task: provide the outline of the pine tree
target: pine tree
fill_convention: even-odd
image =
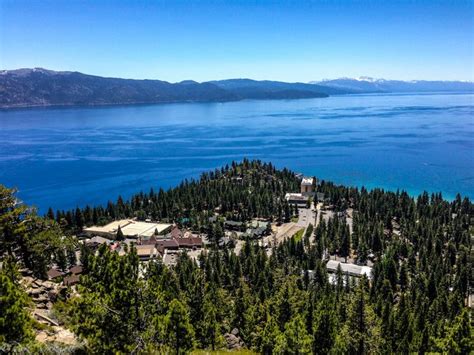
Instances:
[[[119,225],[116,235],[116,239],[117,241],[121,241],[125,240],[125,238],[120,226]]]
[[[30,342],[33,338],[33,323],[28,306],[30,302],[26,294],[17,283],[8,276],[2,270],[0,273],[0,345],[8,346],[12,352],[16,344],[24,344]],[[7,348],[3,349],[8,352]]]
[[[194,330],[190,323],[189,314],[184,305],[178,299],[173,299],[169,305],[169,309],[164,321],[167,335],[166,341],[170,347],[172,347],[177,355],[186,352],[194,347]]]

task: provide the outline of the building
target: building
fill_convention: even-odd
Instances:
[[[147,239],[154,235],[164,235],[171,231],[172,225],[159,223],[138,221],[127,219],[114,221],[104,226],[93,226],[84,229],[84,232],[91,236],[99,236],[110,239],[115,239],[119,228],[120,228],[123,234],[127,238],[140,238]]]
[[[329,273],[336,273],[339,266],[341,267],[343,274],[348,274],[349,276],[360,277],[366,275],[368,279],[372,279],[372,268],[368,266],[363,266],[355,264],[349,263],[344,263],[339,261],[333,260],[329,260],[326,265],[326,268]]]
[[[58,270],[59,269],[52,268],[47,271],[47,276],[49,280],[52,280],[57,279],[63,276],[64,276],[64,274],[63,272]]]
[[[303,177],[302,181],[301,182],[301,194],[309,194],[309,195],[313,194],[315,186],[315,179],[311,177]]]
[[[310,196],[304,195],[301,193],[286,193],[285,198],[288,202],[289,204],[293,205],[295,204],[299,206],[300,207],[304,207],[306,206]]]
[[[224,223],[224,225],[225,229],[229,230],[240,231],[244,228],[244,224],[243,222],[228,220],[227,219]]]
[[[99,247],[100,245],[105,244],[109,244],[110,242],[110,240],[99,236],[95,236],[89,239],[84,242],[85,245],[92,249],[95,249]]]
[[[135,248],[136,248],[137,256],[139,257],[140,261],[147,261],[152,259],[156,259],[159,255],[157,250],[154,245],[136,245]]]

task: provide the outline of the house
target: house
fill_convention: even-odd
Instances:
[[[47,276],[49,280],[53,280],[63,276],[64,274],[64,273],[54,268],[52,268],[47,271]]]
[[[63,281],[63,284],[66,286],[72,286],[79,283],[80,281],[80,275],[75,274],[71,274],[73,275],[66,276]]]
[[[74,266],[69,269],[69,273],[75,275],[79,275],[83,273],[83,269],[82,265],[76,265]]]

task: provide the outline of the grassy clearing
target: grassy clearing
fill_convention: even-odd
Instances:
[[[301,241],[303,236],[304,230],[304,228],[301,229],[297,232],[295,233],[293,237],[295,240],[296,241]]]

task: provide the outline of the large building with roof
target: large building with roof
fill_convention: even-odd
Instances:
[[[84,232],[92,236],[99,236],[115,240],[119,227],[126,238],[139,238],[146,239],[150,238],[154,235],[163,235],[171,231],[172,225],[152,222],[145,222],[126,219],[114,221],[104,226],[93,226],[84,229]]]
[[[326,268],[329,273],[336,273],[339,265],[343,274],[348,274],[349,276],[360,277],[364,275],[369,279],[372,279],[372,267],[359,265],[350,263],[345,263],[335,260],[329,260],[326,265]]]

